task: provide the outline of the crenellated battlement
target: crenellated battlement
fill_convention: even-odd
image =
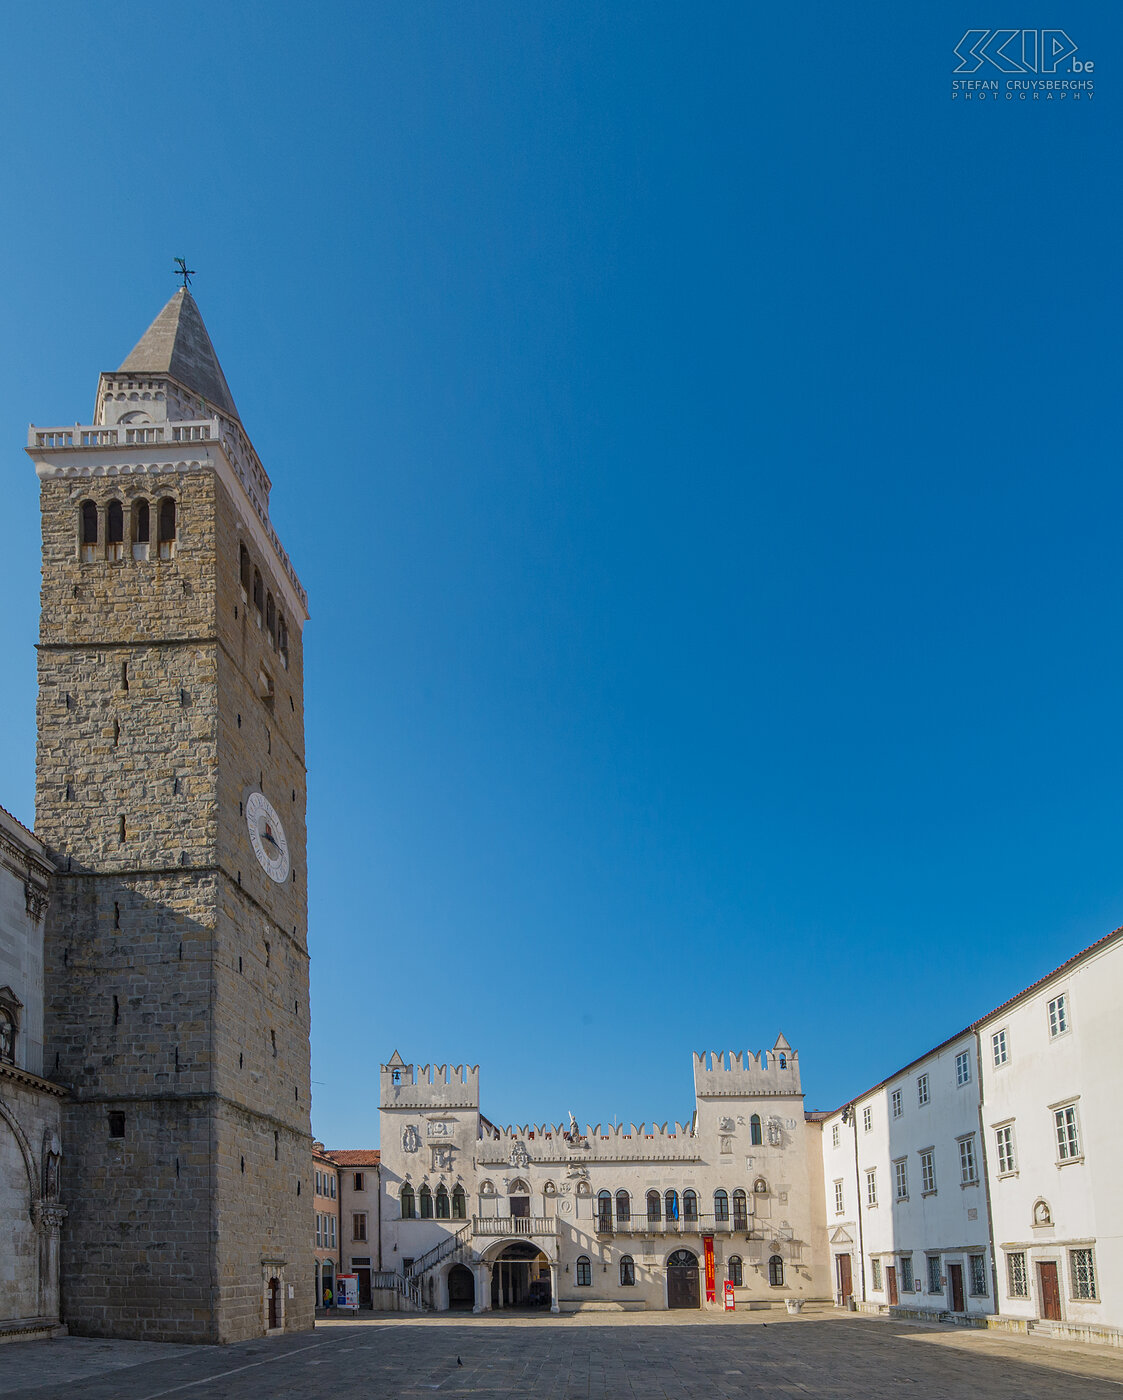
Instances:
[[[687,1123],[588,1125],[582,1130],[574,1124],[532,1124],[497,1127],[490,1125],[483,1127],[477,1158],[480,1167],[519,1166],[563,1166],[570,1174],[586,1165],[599,1161],[676,1160],[695,1161],[699,1152],[692,1122]]]
[[[696,1098],[728,1098],[801,1094],[798,1054],[780,1034],[771,1051],[749,1052],[703,1052],[693,1054]]]
[[[479,1108],[479,1065],[427,1065],[419,1067],[406,1063],[396,1051],[389,1062],[380,1066],[381,1107],[387,1109],[427,1109],[432,1107],[475,1109]]]

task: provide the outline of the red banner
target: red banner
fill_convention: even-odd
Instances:
[[[716,1302],[714,1246],[713,1236],[704,1236],[703,1241],[704,1247],[706,1302]]]

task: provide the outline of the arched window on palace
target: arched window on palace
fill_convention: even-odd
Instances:
[[[667,1221],[677,1221],[679,1218],[679,1204],[677,1191],[673,1189],[665,1191],[664,1202],[665,1216]]]
[[[433,1203],[431,1191],[427,1184],[422,1184],[418,1194],[420,1219],[429,1219],[433,1218]]]
[[[688,1189],[683,1192],[682,1202],[683,1208],[683,1218],[688,1221],[696,1221],[698,1218],[698,1203],[697,1196],[694,1190]]]
[[[438,1186],[436,1193],[436,1218],[441,1219],[447,1219],[451,1218],[450,1209],[450,1201],[448,1192],[445,1186],[442,1184]]]
[[[620,1286],[635,1286],[635,1267],[633,1258],[629,1255],[623,1255],[620,1260]]]
[[[647,1218],[649,1222],[658,1222],[661,1218],[661,1199],[659,1193],[653,1189],[647,1192],[646,1201]]]
[[[743,1285],[743,1265],[741,1257],[734,1255],[729,1258],[727,1263],[728,1279],[735,1287],[739,1287]]]
[[[245,598],[247,602],[252,584],[250,555],[245,544],[240,542],[239,551],[239,572],[240,584]]]
[[[177,523],[176,502],[171,498],[165,498],[160,501],[158,509],[158,522],[159,558],[170,559],[174,553],[177,534]]]
[[[583,1255],[576,1260],[576,1286],[591,1286],[591,1266],[590,1257]]]
[[[264,590],[260,572],[255,568],[253,578],[253,604],[257,614],[258,624],[261,625],[264,607]]]
[[[124,517],[122,501],[112,498],[108,503],[106,525],[107,557],[111,562],[118,562],[123,558],[124,548]]]
[[[768,1262],[769,1284],[773,1287],[782,1287],[784,1283],[784,1267],[782,1258],[778,1255],[772,1255]]]
[[[750,1136],[752,1145],[763,1145],[763,1140],[761,1120],[759,1114],[753,1114],[750,1119]]]
[[[277,627],[278,631],[278,645],[283,664],[287,669],[289,662],[289,651],[288,632],[286,620],[282,611],[278,611]]]
[[[94,560],[98,538],[98,513],[96,504],[92,501],[88,500],[83,502],[80,508],[80,557],[83,562],[90,562]]]
[[[603,1190],[598,1193],[597,1202],[597,1231],[610,1231],[612,1227],[612,1196],[608,1190]]]
[[[415,1219],[415,1199],[412,1187],[407,1183],[402,1186],[400,1192],[400,1213],[402,1219]]]
[[[275,649],[276,643],[276,610],[273,595],[269,591],[266,601],[266,627],[271,643]]]
[[[735,1230],[748,1230],[748,1218],[747,1197],[745,1191],[739,1188],[734,1191],[732,1199],[733,1209],[733,1224]]]
[[[142,497],[134,501],[132,508],[132,550],[134,559],[147,559],[151,535],[150,516],[150,508],[148,500]]]
[[[15,1064],[15,1057],[17,1026],[15,1012],[8,1007],[0,1004],[0,1062],[11,1064]]]
[[[625,1190],[618,1190],[615,1197],[616,1209],[616,1215],[618,1224],[628,1223],[630,1220],[630,1198],[629,1193]]]
[[[729,1199],[726,1191],[722,1189],[717,1189],[714,1194],[714,1215],[716,1221],[727,1221],[729,1218]]]
[[[466,1219],[466,1196],[462,1187],[458,1183],[453,1189],[451,1201],[452,1219]]]

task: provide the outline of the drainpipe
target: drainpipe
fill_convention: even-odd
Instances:
[[[983,1065],[981,1032],[975,1027],[976,1061],[979,1089],[978,1113],[980,1133],[980,1147],[987,1218],[987,1226],[994,1311],[996,1315],[1000,1312],[1000,1298],[998,1286],[997,1258],[994,1241],[994,1224],[991,1204],[990,1177],[986,1131],[983,1112],[984,1096]]]
[[[849,1113],[853,1134],[855,1178],[854,1176],[857,1210],[858,1238],[861,1300],[866,1303],[866,1282],[862,1212],[862,1199],[860,1174],[856,1106],[852,1101],[843,1113]]]
[[[382,1214],[381,1205],[381,1168],[380,1163],[375,1169],[377,1196],[377,1253],[378,1273],[382,1273],[382,1247],[381,1218]]]

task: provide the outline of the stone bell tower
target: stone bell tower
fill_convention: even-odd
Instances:
[[[92,1335],[220,1343],[313,1325],[312,1213],[302,645],[307,597],[269,519],[270,482],[244,429],[195,301],[185,287],[171,298],[117,372],[101,373],[92,424],[30,430],[28,450],[41,482],[42,562],[36,825],[61,870],[46,929],[44,1072],[70,1090],[64,1122],[65,1197],[72,1205],[62,1244],[63,1316],[74,1332]]]

